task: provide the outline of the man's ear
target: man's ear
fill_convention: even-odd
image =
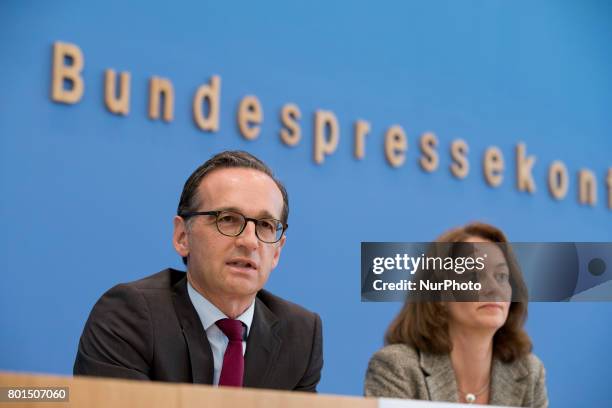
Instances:
[[[173,245],[177,253],[182,257],[187,257],[189,253],[189,246],[187,234],[187,227],[186,222],[183,218],[179,216],[175,216],[173,220],[174,227],[173,238]]]
[[[276,267],[279,261],[281,251],[286,241],[286,235],[283,235],[283,236],[279,242],[275,244],[276,246],[273,258],[273,269]]]

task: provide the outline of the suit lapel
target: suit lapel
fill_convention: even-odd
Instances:
[[[244,386],[247,387],[259,388],[264,387],[271,368],[275,363],[277,359],[281,344],[280,338],[278,334],[279,328],[279,322],[275,315],[270,310],[259,298],[256,298],[253,320],[247,342],[245,361],[245,371]]]
[[[214,363],[211,348],[199,317],[190,300],[187,291],[187,282],[186,277],[175,284],[173,288],[173,304],[187,345],[192,373],[192,377],[193,383],[202,384],[212,384],[214,372]]]
[[[506,364],[493,357],[489,404],[500,406],[522,406],[528,386],[525,379],[528,375],[528,371],[521,360]],[[458,402],[457,385],[449,354],[439,355],[420,352],[420,365],[426,375],[425,379],[431,401],[441,401]]]
[[[528,385],[525,379],[528,375],[528,371],[520,359],[512,363],[503,363],[498,359],[494,358],[493,361],[491,387],[490,404],[495,405],[522,406],[527,390]]]
[[[422,352],[420,354],[420,365],[425,374],[425,380],[431,401],[436,401],[457,402],[457,387],[453,368],[448,354],[433,354]]]

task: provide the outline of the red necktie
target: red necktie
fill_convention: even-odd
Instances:
[[[244,360],[242,346],[244,327],[242,321],[231,319],[222,319],[216,322],[216,324],[229,340],[223,359],[223,363],[219,380],[219,385],[242,387],[243,383],[244,365]]]

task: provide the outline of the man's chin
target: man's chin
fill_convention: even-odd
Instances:
[[[249,279],[242,277],[238,277],[232,280],[228,287],[228,292],[229,292],[236,296],[245,296],[243,297],[251,296],[255,296],[257,292],[261,289],[261,286]]]

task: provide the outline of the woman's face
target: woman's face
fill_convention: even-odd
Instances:
[[[509,278],[510,271],[503,252],[497,245],[487,245],[488,241],[478,237],[470,237],[464,242],[483,243],[475,246],[475,256],[484,256],[485,269],[478,274],[482,287],[479,296],[480,302],[447,302],[450,319],[449,324],[459,327],[480,330],[490,330],[495,331],[504,325],[508,315],[512,291]]]

